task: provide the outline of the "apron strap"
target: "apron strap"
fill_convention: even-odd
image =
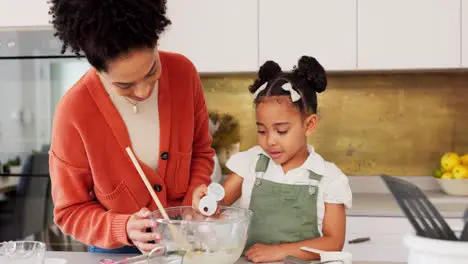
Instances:
[[[318,190],[318,186],[316,185],[312,185],[312,181],[317,181],[319,184],[323,177],[323,176],[316,173],[310,170],[309,171],[309,194],[312,195],[316,194],[317,190]]]
[[[320,182],[322,180],[323,176],[316,173],[310,170],[309,171],[309,178],[310,180],[314,180]]]
[[[260,185],[262,181],[263,175],[266,171],[268,167],[270,159],[269,158],[269,157],[263,154],[259,154],[255,169],[256,177],[255,181],[255,185],[258,186]]]
[[[255,171],[257,173],[265,173],[268,167],[270,159],[269,158],[269,157],[263,154],[259,154],[258,156],[259,156],[256,164]]]

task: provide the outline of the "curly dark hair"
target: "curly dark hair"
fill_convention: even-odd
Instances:
[[[78,56],[83,52],[90,64],[99,71],[107,71],[107,62],[138,48],[152,48],[156,45],[160,35],[171,22],[166,16],[166,0],[50,0],[51,7],[49,12],[52,16],[52,22],[55,30],[55,34],[63,43],[62,54],[69,48]]]
[[[282,89],[281,86],[287,82],[291,83],[292,87],[301,95],[301,99],[294,103],[304,114],[313,113],[317,113],[317,97],[316,93],[320,93],[326,90],[327,84],[327,77],[326,72],[322,65],[313,57],[307,56],[302,56],[299,60],[297,66],[295,66],[292,72],[283,72],[280,66],[275,61],[266,61],[260,68],[256,79],[253,84],[249,86],[249,91],[254,94],[263,84],[268,83],[266,89],[260,92],[255,100],[256,105],[264,98],[270,96],[279,96],[290,95],[290,93]]]

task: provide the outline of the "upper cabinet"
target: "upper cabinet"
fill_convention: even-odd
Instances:
[[[418,69],[441,68],[456,68],[461,66],[461,33],[460,0],[358,0],[358,57],[358,69],[368,69],[372,70],[379,69]]]
[[[258,10],[257,1],[250,0],[221,1],[217,0],[169,0],[167,4],[167,12],[172,24],[161,37],[159,47],[162,50],[177,52],[187,56],[196,66],[200,72],[247,72],[256,71],[258,67],[258,43],[257,14]]]
[[[292,1],[276,0],[259,0],[259,59],[260,65],[269,60],[276,60],[284,70],[290,70],[302,55],[314,56],[328,70],[356,70],[356,0],[296,0]]]
[[[159,49],[180,53],[188,57],[201,73],[256,72],[266,60],[276,60],[284,70],[290,70],[302,55],[315,56],[328,71],[423,69],[444,69],[468,67],[468,0],[264,0],[168,0],[167,11],[172,23],[162,35],[159,42]],[[0,0],[0,27],[43,26],[50,26],[49,5],[47,0]]]
[[[468,0],[462,0],[462,67],[468,68]]]
[[[0,27],[15,27],[38,26],[50,26],[49,6],[48,0],[0,0]]]

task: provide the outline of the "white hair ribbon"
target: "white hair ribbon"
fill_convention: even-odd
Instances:
[[[295,102],[301,99],[301,97],[299,93],[293,89],[291,83],[287,82],[288,83],[283,84],[281,88],[284,90],[289,92],[292,102]],[[256,99],[260,93],[266,89],[268,84],[269,83],[265,83],[257,89],[254,94],[254,99]]]
[[[265,83],[257,89],[257,92],[256,90],[253,96],[254,96],[254,99],[256,99],[261,92],[266,89],[266,88],[268,84],[267,82]]]
[[[282,89],[289,92],[291,97],[292,102],[295,102],[301,99],[301,97],[298,92],[294,90],[291,84],[291,83],[288,82],[282,85]]]

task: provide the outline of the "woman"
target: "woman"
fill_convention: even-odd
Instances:
[[[56,223],[65,233],[90,246],[90,251],[97,252],[132,253],[147,252],[156,246],[151,242],[159,238],[154,234],[144,232],[151,227],[149,212],[158,209],[124,149],[130,145],[164,206],[191,205],[192,191],[201,184],[209,184],[213,166],[213,152],[209,130],[209,120],[201,83],[196,70],[190,61],[181,55],[157,51],[156,46],[160,35],[170,23],[166,16],[166,1],[160,0],[51,0],[51,14],[56,36],[63,41],[63,53],[68,47],[77,54],[82,52],[92,67],[66,94],[59,103],[54,120],[50,159],[50,168]]]

